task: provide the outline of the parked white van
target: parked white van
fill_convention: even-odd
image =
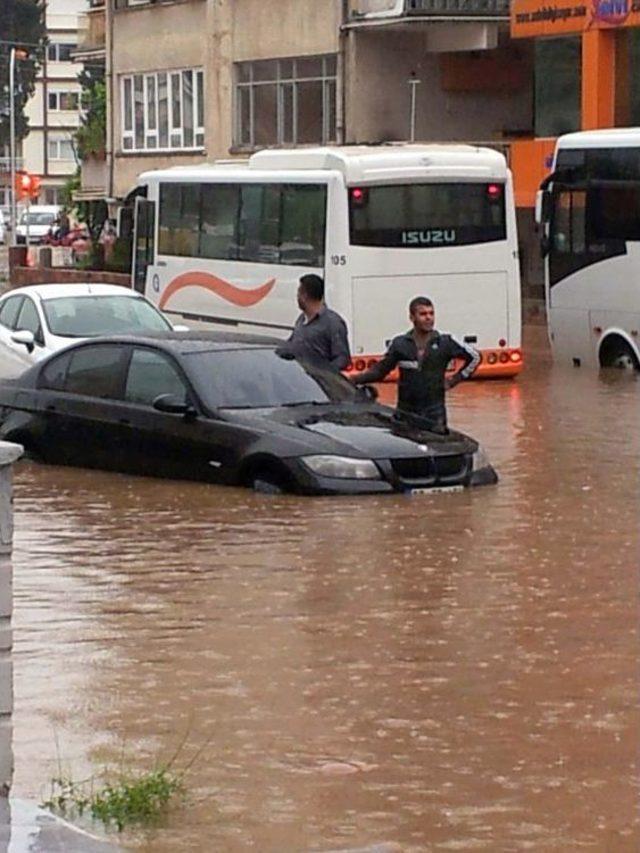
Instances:
[[[28,222],[29,240],[29,244],[34,244],[41,243],[52,227],[61,212],[62,208],[57,205],[31,205],[29,208],[24,210],[20,216],[18,222],[16,229],[16,242],[23,245],[26,241],[27,227]]]

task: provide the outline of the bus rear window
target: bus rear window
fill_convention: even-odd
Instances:
[[[349,189],[351,245],[409,248],[433,248],[499,241],[506,238],[504,184],[497,183],[438,183],[353,187]]]

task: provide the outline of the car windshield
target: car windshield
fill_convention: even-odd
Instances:
[[[137,331],[158,331],[170,329],[171,325],[161,313],[142,298],[113,294],[115,295],[72,296],[43,300],[42,305],[48,327],[52,334],[67,337],[88,337]]]
[[[23,226],[29,223],[29,225],[49,225],[53,223],[55,219],[55,214],[50,212],[30,212],[29,214],[25,213],[22,216],[20,222]]]
[[[225,408],[256,408],[339,402],[354,402],[357,398],[356,389],[342,376],[288,359],[283,359],[270,349],[258,348],[242,350],[210,351],[187,354],[187,359],[204,401],[210,409]]]

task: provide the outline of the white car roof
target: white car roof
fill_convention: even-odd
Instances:
[[[91,283],[70,283],[66,284],[42,284],[25,286],[8,291],[8,295],[23,294],[37,297],[44,300],[76,296],[96,296],[121,295],[136,298],[144,298],[136,291],[119,285]]]
[[[27,213],[59,213],[63,208],[59,205],[28,205],[30,206],[22,208],[22,212]]]

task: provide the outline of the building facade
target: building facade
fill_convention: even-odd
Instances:
[[[556,137],[567,132],[599,128],[640,125],[640,4],[635,0],[593,0],[592,4],[577,0],[512,0],[511,19],[511,35],[515,42],[530,45],[533,56],[534,101],[532,138],[514,146],[513,157],[518,203],[523,207],[533,206],[537,188],[549,169]]]
[[[107,70],[109,108],[107,154],[102,170],[103,197],[122,199],[132,187],[139,172],[158,167],[245,156],[261,147],[340,143],[379,143],[392,140],[487,142],[508,151],[511,139],[532,134],[533,88],[530,45],[510,42],[508,0],[172,0],[110,0],[104,9],[102,46]],[[85,47],[96,50],[96,40]]]
[[[38,202],[44,204],[59,203],[61,190],[66,182],[76,171],[78,163],[73,136],[80,124],[81,106],[81,88],[77,77],[82,67],[73,62],[72,54],[77,45],[79,16],[87,6],[86,0],[49,0],[46,7],[46,23],[49,42],[36,84],[34,94],[25,107],[30,129],[21,146],[22,168],[41,177],[41,190]]]

